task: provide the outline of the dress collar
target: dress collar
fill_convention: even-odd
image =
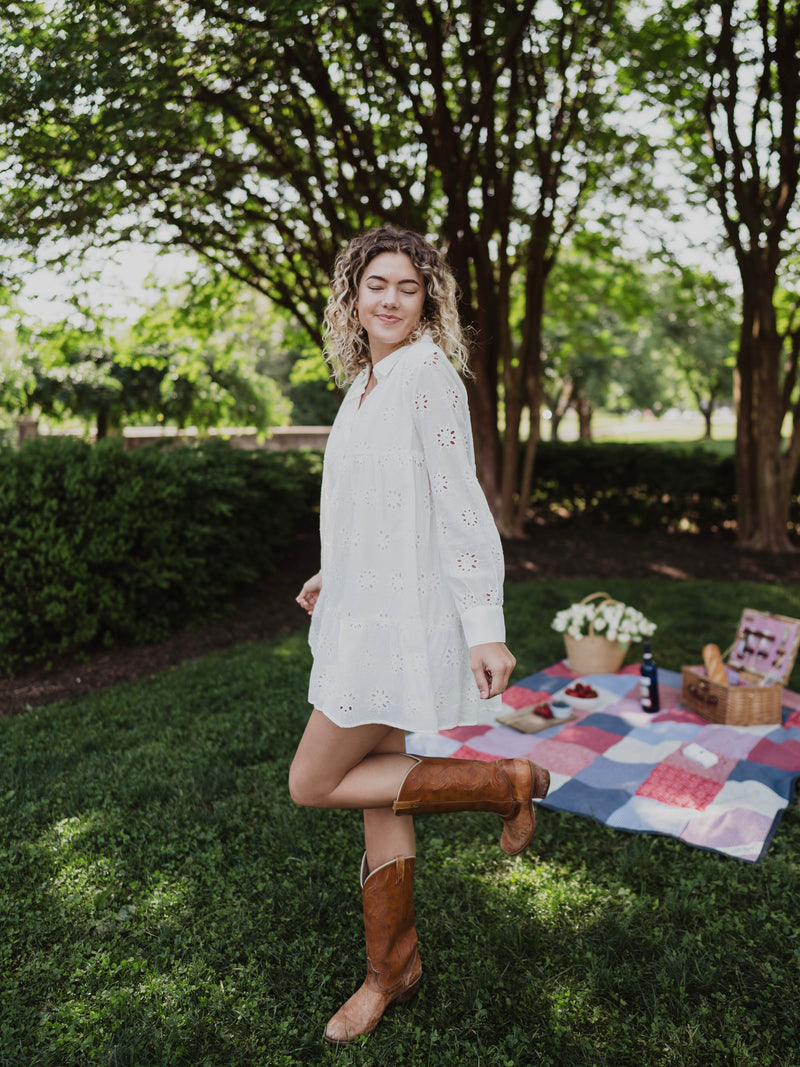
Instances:
[[[390,374],[392,370],[398,362],[402,354],[409,346],[405,345],[395,350],[374,364],[372,369],[376,378],[380,380]]]
[[[426,341],[430,342],[431,338],[427,333],[424,336],[412,344],[406,344],[395,350],[385,357],[373,365],[373,372],[378,380],[388,376],[401,359],[409,350],[417,345]]]

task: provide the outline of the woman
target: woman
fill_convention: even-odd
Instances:
[[[451,361],[467,371],[467,350],[458,319],[455,282],[441,255],[416,233],[381,228],[354,239],[337,260],[326,315],[326,355],[340,381],[352,383],[333,425],[326,451],[321,501],[321,571],[305,584],[296,600],[312,616],[310,639],[314,660],[308,697],[314,707],[290,771],[290,791],[295,802],[311,807],[363,809],[366,848],[361,873],[368,964],[366,981],[328,1023],[325,1039],[340,1045],[374,1030],[388,1004],[413,998],[421,976],[414,917],[413,884],[415,857],[413,813],[473,810],[497,812],[505,822],[500,846],[512,856],[526,847],[536,829],[532,800],[546,795],[549,773],[526,760],[470,761],[421,758],[405,754],[405,731],[434,731],[474,722],[505,689],[516,661],[506,646],[502,602],[504,570],[500,539],[476,477],[466,390]]]

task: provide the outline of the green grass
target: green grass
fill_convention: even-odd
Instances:
[[[363,979],[364,960],[357,876],[362,845],[359,813],[298,810],[286,794],[286,772],[305,719],[309,656],[302,631],[271,643],[241,646],[134,684],[0,722],[1,824],[0,1067],[93,1065],[267,1067],[313,1064],[515,1067],[531,1065],[796,1065],[796,995],[800,978],[799,874],[800,819],[796,802],[787,812],[765,862],[756,867],[696,850],[669,839],[616,832],[587,820],[541,810],[535,843],[522,858],[509,859],[498,849],[499,822],[491,815],[428,816],[418,820],[417,914],[424,972],[422,991],[410,1007],[391,1011],[371,1039],[338,1053],[322,1044],[324,1022]],[[660,623],[654,647],[664,667],[697,661],[697,649],[710,637],[724,645],[745,604],[800,617],[800,588],[632,581],[611,583],[608,592],[639,607]],[[560,638],[548,628],[553,611],[592,590],[590,582],[551,582],[512,586],[508,591],[509,640],[522,677],[562,654]]]
[[[592,437],[597,441],[695,442],[704,440],[705,422],[698,412],[687,412],[682,416],[666,415],[660,419],[629,415],[619,415],[601,410],[594,414],[592,420]],[[736,432],[735,417],[731,414],[716,412],[712,418],[712,441],[732,443]],[[562,440],[573,440],[578,438],[577,416],[571,411],[561,424],[560,435]]]

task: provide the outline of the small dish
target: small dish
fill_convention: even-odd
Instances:
[[[572,705],[566,700],[556,699],[551,702],[550,706],[554,719],[564,719],[569,718],[572,714]]]
[[[591,698],[581,698],[570,696],[566,698],[571,706],[573,710],[583,710],[587,711],[595,708],[599,700],[598,696]]]

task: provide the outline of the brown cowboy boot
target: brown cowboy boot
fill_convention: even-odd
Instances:
[[[421,976],[421,964],[417,948],[413,885],[415,856],[399,856],[369,873],[365,854],[362,862],[361,881],[367,952],[367,976],[362,986],[339,1010],[328,1023],[325,1035],[327,1041],[334,1044],[347,1044],[375,1030],[385,1010],[393,1003],[403,1004],[409,1002],[417,991]]]
[[[393,807],[396,814],[436,813],[456,811],[484,811],[498,813],[505,822],[500,844],[507,854],[516,855],[528,845],[535,831],[534,798],[544,798],[549,787],[550,776],[547,770],[525,759],[502,759],[492,762],[461,760],[439,757],[411,757],[416,760],[401,784]]]

